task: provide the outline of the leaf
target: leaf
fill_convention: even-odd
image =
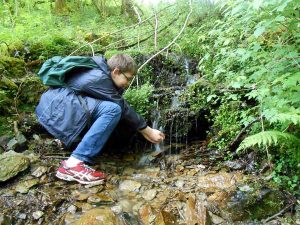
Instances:
[[[218,96],[214,94],[213,94],[211,96],[210,94],[207,98],[207,102],[209,102],[214,98]]]
[[[257,38],[262,35],[265,31],[266,27],[265,26],[261,26],[257,28],[254,32],[254,36]]]

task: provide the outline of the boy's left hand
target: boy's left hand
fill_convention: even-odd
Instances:
[[[165,134],[162,132],[156,129],[150,128],[148,125],[146,128],[140,131],[139,132],[149,141],[155,144],[157,144],[161,142],[165,139]]]

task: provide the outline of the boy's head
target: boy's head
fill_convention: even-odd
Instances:
[[[130,83],[134,77],[137,71],[137,66],[133,58],[126,54],[116,54],[111,57],[107,62],[108,65],[111,71],[111,76],[116,86],[120,88],[126,88]]]

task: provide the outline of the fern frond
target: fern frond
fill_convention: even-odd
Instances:
[[[279,113],[274,116],[273,117],[269,119],[271,123],[276,122],[288,122],[296,124],[294,125],[300,124],[300,115],[292,112],[288,112],[286,113]]]
[[[267,146],[276,145],[279,143],[286,144],[290,145],[293,144],[300,146],[300,139],[292,134],[280,132],[281,131],[272,130],[270,131],[264,131],[250,136],[244,139],[236,151],[240,151],[253,146],[258,145],[259,147],[264,146],[269,147]]]

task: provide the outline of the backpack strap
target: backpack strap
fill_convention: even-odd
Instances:
[[[81,105],[85,111],[87,115],[87,122],[88,128],[90,128],[92,124],[91,118],[91,114],[88,109],[87,105],[81,94],[82,93],[79,93],[75,91],[75,93],[79,100],[81,104]]]

